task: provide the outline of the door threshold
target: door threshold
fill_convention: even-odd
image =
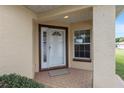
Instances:
[[[55,66],[57,67],[52,67],[39,70],[42,71],[46,71],[59,69],[69,68],[66,66]]]

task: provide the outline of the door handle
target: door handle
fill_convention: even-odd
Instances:
[[[51,46],[49,46],[49,51],[51,48]]]

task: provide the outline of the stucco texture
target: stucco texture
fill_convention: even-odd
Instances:
[[[33,68],[33,41],[32,43],[33,37],[33,28],[32,24],[33,22],[32,20],[36,18],[36,15],[32,13],[32,12],[21,6],[0,6],[0,75],[4,74],[15,73],[32,78],[34,77]]]

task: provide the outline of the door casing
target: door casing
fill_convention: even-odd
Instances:
[[[58,69],[64,68],[68,68],[68,27],[63,27],[59,26],[49,25],[39,24],[39,71],[49,70]],[[42,69],[41,67],[42,63],[41,60],[42,62],[41,58],[42,60],[41,55],[41,38],[40,40],[41,34],[41,28],[44,27],[45,27],[59,29],[64,29],[65,31],[65,44],[67,45],[65,45],[66,59],[66,65],[64,66],[50,67],[52,68]]]

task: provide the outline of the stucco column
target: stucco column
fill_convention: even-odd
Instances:
[[[94,6],[93,9],[93,34],[92,32],[93,38],[93,87],[114,87],[115,85],[115,6]]]

